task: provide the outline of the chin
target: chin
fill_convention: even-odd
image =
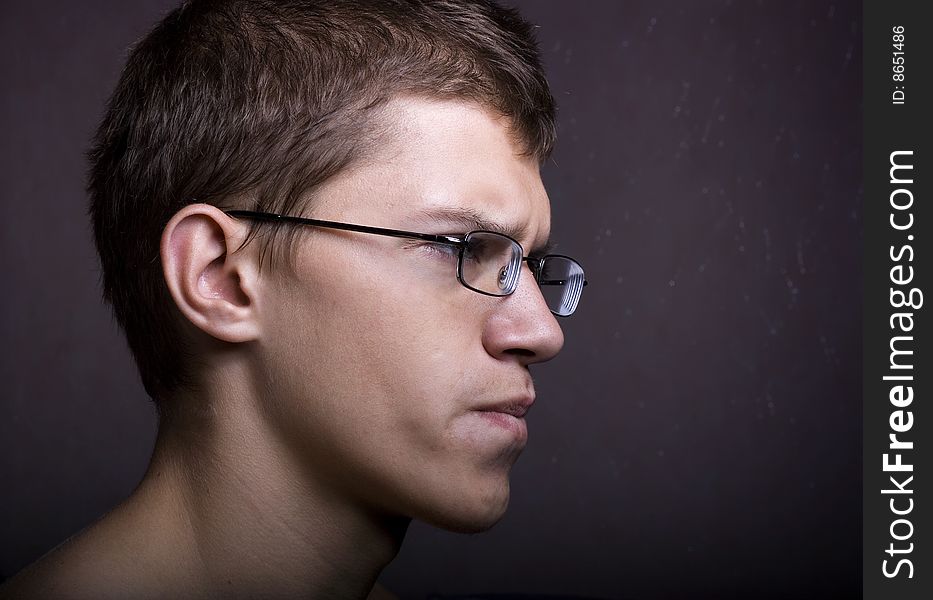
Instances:
[[[503,489],[497,489],[493,493],[470,495],[464,495],[453,502],[416,518],[436,527],[456,533],[466,533],[470,534],[479,533],[489,530],[504,517],[508,506],[509,498],[509,490],[507,481]]]
[[[505,512],[504,510],[494,515],[475,515],[464,518],[464,516],[459,515],[455,518],[449,518],[437,520],[425,520],[425,522],[433,526],[455,533],[474,534],[484,532],[492,528],[504,516]]]

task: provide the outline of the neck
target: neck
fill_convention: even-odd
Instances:
[[[174,531],[162,550],[184,564],[185,581],[193,588],[188,595],[218,595],[233,596],[366,598],[383,568],[396,556],[411,519],[381,514],[356,499],[346,497],[307,470],[306,464],[272,435],[256,411],[247,409],[248,404],[226,398],[220,415],[218,409],[162,420],[150,469],[131,501],[161,532]],[[175,399],[196,407],[202,398]],[[172,558],[157,563],[172,565]]]

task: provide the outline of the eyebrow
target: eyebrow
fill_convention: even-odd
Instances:
[[[460,233],[475,230],[481,230],[490,231],[506,235],[516,240],[522,239],[527,233],[527,226],[495,222],[477,211],[469,208],[457,207],[435,207],[416,212],[416,217],[422,220],[437,223],[451,223],[466,229]],[[529,251],[529,256],[540,256],[550,252],[555,248],[555,244],[550,238],[542,244],[537,245]]]

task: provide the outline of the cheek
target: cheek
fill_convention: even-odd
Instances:
[[[470,327],[468,313],[464,312],[463,295],[452,271],[448,279],[432,268],[418,269],[424,263],[398,249],[389,257],[380,256],[378,260],[352,260],[341,268],[358,276],[337,281],[311,299],[320,309],[314,314],[316,335],[315,356],[325,360],[329,368],[352,373],[360,385],[381,391],[387,396],[422,404],[440,401],[441,391],[455,392],[454,383],[462,380],[471,355],[482,349],[480,326]]]
[[[339,430],[352,427],[357,434],[369,433],[381,437],[394,433],[433,447],[445,443],[440,435],[457,413],[466,409],[475,392],[470,392],[477,351],[482,349],[478,325],[472,338],[461,307],[451,306],[451,302],[423,290],[425,283],[415,278],[407,287],[400,286],[395,278],[376,279],[383,274],[359,272],[360,279],[334,281],[325,288],[297,284],[286,293],[277,313],[290,317],[271,319],[270,362],[277,365],[275,377],[285,396],[293,398],[293,409],[320,414],[313,418],[340,424]],[[315,281],[313,273],[301,281]],[[341,268],[354,269],[360,265],[347,265]]]
[[[272,378],[276,424],[308,472],[318,474],[346,493],[378,504],[387,512],[414,516],[443,527],[474,532],[488,527],[500,517],[508,501],[508,472],[522,448],[469,413],[489,392],[479,327],[467,319],[468,307],[453,307],[426,294],[396,294],[349,288],[331,287],[326,293],[307,288],[292,301],[289,310],[305,318],[283,319],[276,331],[274,364]]]
[[[474,299],[458,289],[437,291],[438,282],[415,276],[405,288],[394,278],[377,279],[381,274],[356,271],[360,278],[334,281],[325,288],[297,284],[281,304],[280,313],[291,317],[275,319],[267,361],[272,364],[269,383],[274,392],[275,420],[310,469],[329,474],[333,481],[369,498],[394,498],[404,506],[425,502],[455,505],[457,497],[482,496],[467,503],[488,507],[487,497],[502,499],[502,479],[521,448],[468,413],[488,392],[488,371],[477,307],[467,302]],[[342,268],[363,270],[366,265],[347,265]],[[302,281],[315,281],[311,274]]]

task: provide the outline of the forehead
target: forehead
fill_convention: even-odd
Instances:
[[[388,131],[374,156],[330,181],[314,214],[319,218],[355,219],[362,223],[398,228],[422,228],[435,233],[461,233],[474,228],[500,229],[521,241],[526,250],[545,244],[550,231],[550,205],[535,158],[520,155],[511,134],[508,121],[472,103],[405,97],[390,101],[380,122]]]

